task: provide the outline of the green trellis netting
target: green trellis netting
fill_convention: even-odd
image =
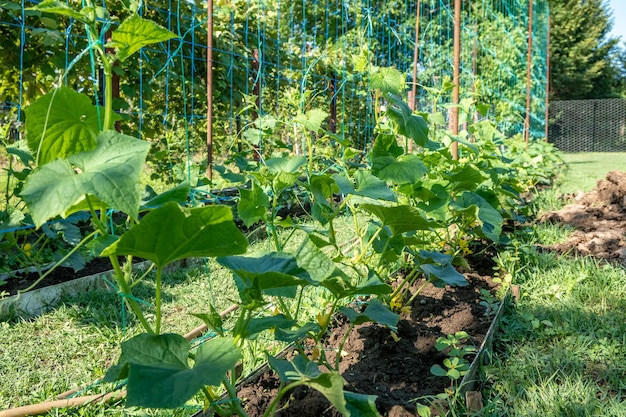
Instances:
[[[369,64],[395,67],[406,74],[407,85],[416,84],[415,108],[418,112],[444,108],[451,94],[440,89],[453,74],[454,1],[357,0],[353,1],[217,0],[213,6],[212,51],[213,142],[217,153],[267,146],[269,140],[299,152],[300,140],[284,121],[316,107],[329,114],[324,128],[364,149],[373,136],[375,112],[380,103],[369,89]],[[115,71],[119,77],[119,93],[114,104],[124,118],[121,125],[125,132],[153,142],[153,158],[168,176],[175,177],[189,168],[189,161],[206,152],[207,89],[207,2],[198,1],[153,0],[139,4],[139,13],[176,33],[180,38],[142,50],[138,58]],[[24,115],[20,111],[59,82],[89,94],[96,101],[101,100],[99,67],[88,49],[82,26],[73,20],[28,10],[38,2],[31,0],[0,1],[0,124],[6,137],[19,138]],[[525,130],[529,7],[527,0],[462,1],[461,26],[461,98],[470,97],[489,106],[491,116],[508,136]],[[534,138],[544,137],[549,12],[547,0],[532,1],[532,46],[530,76],[531,96],[530,135]],[[95,0],[93,4],[106,8],[115,19],[105,23],[114,28],[127,13],[122,0]],[[90,1],[60,0],[65,4],[80,8]]]

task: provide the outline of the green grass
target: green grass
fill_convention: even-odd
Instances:
[[[508,268],[513,271],[513,281],[521,286],[520,301],[508,307],[502,319],[490,364],[482,369],[486,408],[476,415],[485,416],[535,416],[540,417],[593,416],[626,416],[626,272],[623,267],[601,263],[591,258],[574,258],[537,250],[536,243],[550,244],[556,243],[565,238],[569,230],[560,225],[536,225],[517,241],[514,249],[517,262]]]
[[[560,184],[560,188],[563,193],[575,193],[579,191],[588,192],[596,186],[598,180],[604,178],[609,171],[616,170],[626,171],[626,153],[585,153],[565,153],[561,155],[569,168],[562,180]]]

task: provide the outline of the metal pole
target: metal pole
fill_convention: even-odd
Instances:
[[[212,125],[213,111],[213,73],[212,69],[213,61],[213,0],[207,0],[207,11],[208,15],[207,26],[207,135],[206,139],[207,147],[207,163],[206,174],[209,180],[212,180],[213,150]]]
[[[415,110],[417,90],[418,63],[419,55],[419,34],[421,14],[421,0],[418,0],[416,7],[415,30],[414,50],[413,65],[413,81],[411,90],[409,94],[409,106],[412,111]],[[413,142],[409,139],[407,149],[410,154],[413,150]]]
[[[550,46],[551,38],[551,18],[548,14],[547,33],[547,45],[546,72],[546,89],[545,112],[545,139],[548,143],[549,127],[549,120],[550,88],[551,84],[550,80],[551,74],[551,67],[550,63],[551,57]]]
[[[453,81],[454,85],[452,99],[452,106],[450,115],[449,126],[451,132],[454,136],[458,135],[459,129],[459,111],[460,75],[460,64],[461,42],[461,0],[455,0],[454,5],[454,37],[453,44],[454,48],[453,71]],[[454,141],[451,146],[451,152],[453,159],[458,160],[458,142]]]
[[[527,145],[530,137],[531,93],[531,82],[532,60],[532,53],[533,21],[533,1],[529,0],[529,10],[528,14],[529,18],[528,31],[528,40],[527,63],[526,97],[526,111],[524,131],[524,138]]]

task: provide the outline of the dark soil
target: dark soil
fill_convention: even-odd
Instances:
[[[471,343],[478,347],[484,339],[492,320],[485,316],[485,308],[480,305],[480,289],[494,290],[495,285],[490,278],[474,274],[466,274],[470,285],[466,287],[450,288],[437,288],[429,284],[415,300],[409,312],[401,315],[397,335],[400,341],[394,341],[389,329],[375,324],[358,324],[350,334],[343,349],[340,371],[347,383],[345,389],[357,393],[377,396],[377,408],[384,416],[416,416],[416,409],[413,401],[419,397],[440,394],[450,387],[450,380],[445,377],[436,377],[430,373],[431,365],[442,363],[445,356],[434,348],[437,338],[460,331],[466,331],[472,338]],[[289,395],[278,416],[316,417],[340,415],[321,394],[306,387],[299,387]],[[244,399],[243,406],[251,417],[260,417],[277,392],[279,381],[275,374],[269,372],[262,375],[257,381],[244,384],[238,397]],[[326,352],[335,352],[350,323],[340,317],[327,340]],[[333,355],[327,354],[332,361]]]
[[[73,269],[68,267],[58,267],[39,283],[34,289],[38,289],[57,284],[92,275],[108,271],[112,269],[111,263],[108,258],[95,258],[87,263],[85,267],[77,272]],[[0,287],[0,291],[6,291],[11,295],[16,295],[18,291],[26,289],[36,281],[40,275],[36,272],[31,272],[12,275],[5,279],[6,283]],[[135,258],[132,262],[141,262],[142,259]],[[122,265],[124,258],[120,258]]]
[[[572,226],[575,230],[568,238],[566,242],[545,247],[562,254],[590,255],[600,259],[626,265],[626,240],[624,235],[626,230],[626,172],[612,171],[607,174],[606,179],[598,181],[597,188],[588,193],[580,193],[571,197],[573,203],[558,211],[545,214],[539,221],[554,223],[562,223]]]

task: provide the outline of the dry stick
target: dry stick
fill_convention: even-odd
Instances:
[[[106,402],[123,398],[126,394],[125,390],[118,392],[114,392],[106,394],[101,394],[65,399],[46,402],[25,406],[15,408],[3,411],[0,411],[0,417],[22,417],[43,414],[55,408],[63,408],[87,404],[93,402]]]
[[[70,390],[56,397],[58,400],[49,401],[15,408],[3,411],[0,411],[0,417],[22,417],[43,414],[57,408],[64,408],[85,405],[94,402],[107,402],[121,399],[126,396],[126,390],[104,394],[76,397],[68,399],[64,398],[77,392],[77,390]],[[208,329],[208,325],[204,324],[192,330],[184,336],[187,340],[191,340],[199,336]],[[238,305],[234,304],[229,307],[219,314],[223,318],[238,309]]]

